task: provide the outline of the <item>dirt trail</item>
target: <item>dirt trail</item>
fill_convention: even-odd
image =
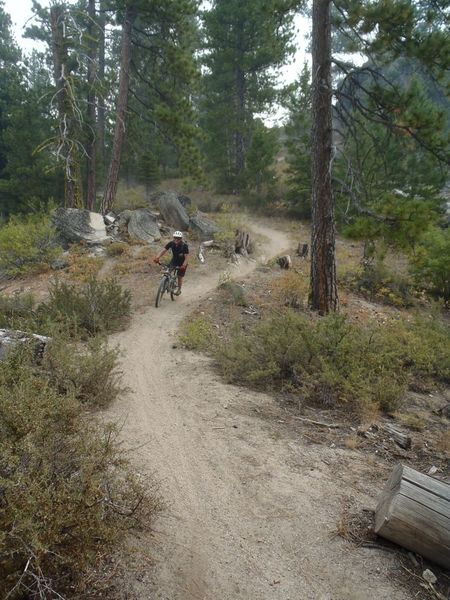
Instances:
[[[277,433],[276,423],[261,418],[261,412],[277,411],[272,397],[225,384],[214,374],[207,359],[181,349],[173,349],[174,335],[181,321],[187,318],[199,299],[216,287],[219,274],[210,272],[207,265],[187,277],[183,295],[175,302],[166,301],[160,309],[149,308],[145,314],[135,315],[131,328],[113,338],[126,352],[123,367],[127,384],[134,390],[112,408],[113,416],[125,420],[123,434],[130,447],[147,443],[138,453],[143,467],[155,472],[163,484],[163,493],[169,504],[168,510],[156,525],[156,545],[149,549],[156,558],[155,568],[133,583],[133,594],[143,600],[238,600],[346,600],[367,599],[406,600],[408,596],[386,578],[386,572],[394,567],[390,557],[370,549],[356,549],[330,536],[339,516],[342,495],[345,491],[345,473],[335,473],[324,458],[329,449],[286,440]],[[270,240],[264,246],[264,254],[269,257],[279,253],[289,245],[285,234],[259,225],[255,230]],[[236,277],[255,268],[255,262],[247,262],[236,269]],[[361,499],[370,503],[362,492]]]

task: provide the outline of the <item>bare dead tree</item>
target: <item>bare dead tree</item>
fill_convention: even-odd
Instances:
[[[58,113],[58,134],[56,154],[58,159],[64,162],[65,174],[65,206],[70,207],[82,207],[83,202],[82,193],[80,159],[80,146],[76,133],[78,125],[82,121],[81,112],[77,106],[73,86],[73,79],[71,75],[68,58],[66,35],[65,11],[62,5],[53,5],[50,10],[50,19],[52,39],[53,66],[56,89],[55,95]]]

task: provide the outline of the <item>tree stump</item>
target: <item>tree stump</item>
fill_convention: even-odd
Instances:
[[[399,463],[393,471],[380,499],[375,512],[375,533],[389,540],[423,556],[445,568],[450,568],[450,485],[441,481],[420,473]]]
[[[307,243],[302,243],[300,242],[297,249],[297,255],[302,258],[307,258],[309,253],[309,247]]]
[[[290,256],[288,255],[284,255],[286,256],[278,257],[276,261],[279,266],[283,269],[290,269],[292,266],[292,261]]]
[[[235,253],[240,254],[244,256],[248,256],[251,252],[251,242],[249,234],[246,231],[236,230],[235,235]]]

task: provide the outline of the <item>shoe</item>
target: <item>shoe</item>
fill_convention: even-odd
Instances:
[[[177,289],[174,293],[175,296],[177,296],[181,295],[181,289]]]

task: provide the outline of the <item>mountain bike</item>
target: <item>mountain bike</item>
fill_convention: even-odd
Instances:
[[[178,267],[163,267],[162,275],[160,283],[157,292],[155,302],[155,307],[159,307],[161,300],[165,293],[171,294],[170,295],[172,302],[175,298],[175,293],[177,289],[178,285]]]

